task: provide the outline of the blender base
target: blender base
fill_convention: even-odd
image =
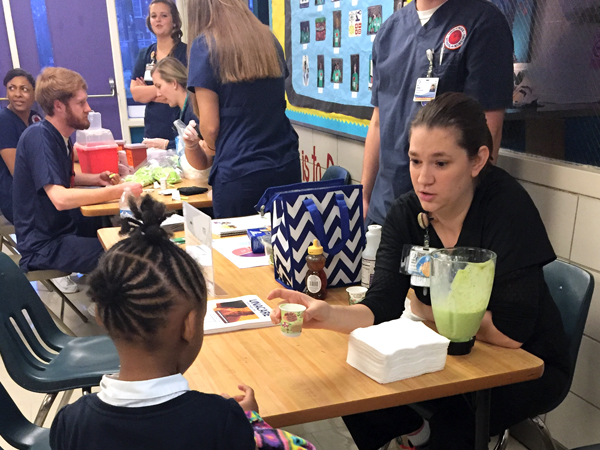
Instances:
[[[464,342],[450,342],[448,349],[448,355],[454,355],[456,356],[469,354],[473,346],[475,341],[475,336],[468,341]]]

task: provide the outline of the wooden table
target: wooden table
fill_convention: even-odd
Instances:
[[[100,216],[115,215],[119,214],[119,198],[109,202],[84,206],[80,208],[83,215],[88,217],[95,216]],[[210,190],[206,193],[189,196],[186,201],[196,208],[212,207],[212,191]],[[146,193],[165,204],[168,210],[178,210],[182,209],[182,201],[173,201],[170,195],[165,196],[157,193],[161,190],[159,189]],[[176,188],[192,186],[209,187],[206,183],[201,183],[197,180],[182,179],[181,182],[174,185],[169,185],[169,188]]]
[[[489,430],[489,410],[490,388],[539,378],[543,372],[543,361],[521,349],[514,350],[477,342],[469,356],[448,356],[444,370],[388,384],[379,384],[346,363],[348,335],[324,330],[304,330],[299,338],[284,337],[277,327],[253,330],[246,330],[206,336],[201,353],[185,375],[192,389],[207,392],[236,394],[239,382],[254,387],[262,417],[274,427],[280,427],[324,419],[476,391],[476,449],[487,449]],[[280,286],[274,279],[272,266],[240,270],[219,253],[214,251],[215,282],[227,292],[227,298],[254,293],[275,308],[277,302],[265,300],[271,290]],[[107,249],[120,239],[116,228],[99,229],[99,238]],[[336,304],[347,304],[347,295],[344,289],[329,289],[327,301]]]

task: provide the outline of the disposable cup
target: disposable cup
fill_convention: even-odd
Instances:
[[[362,302],[364,299],[368,290],[366,287],[358,286],[353,286],[346,289],[349,296],[349,304],[352,305]]]
[[[306,307],[300,304],[284,303],[279,306],[281,311],[281,323],[280,325],[281,331],[285,336],[292,337],[297,337],[301,334],[303,323],[303,318]]]

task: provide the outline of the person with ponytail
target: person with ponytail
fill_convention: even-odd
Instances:
[[[300,438],[270,427],[260,418],[253,390],[244,384],[238,386],[243,393],[232,398],[190,390],[183,375],[197,357],[203,344],[204,331],[203,325],[207,307],[206,282],[199,265],[186,252],[170,241],[168,234],[160,225],[166,217],[164,204],[146,196],[138,207],[133,199],[130,204],[134,217],[122,222],[121,234],[130,235],[116,244],[103,255],[96,269],[90,274],[88,295],[97,306],[96,320],[105,327],[114,343],[120,358],[120,372],[102,377],[99,393],[87,395],[59,411],[52,425],[50,435],[51,449],[62,450],[140,450],[154,449],[253,450],[258,447],[267,449],[314,450],[314,446]]]
[[[213,189],[213,205],[215,218],[234,217],[255,214],[254,206],[267,188],[301,181],[300,158],[298,150],[298,137],[286,115],[285,82],[288,72],[281,46],[269,29],[255,17],[244,0],[188,0],[188,42],[192,42],[189,57],[188,89],[193,92],[202,140],[198,141],[197,132],[189,125],[184,136],[188,162],[197,169],[206,169],[213,163],[209,179]]]

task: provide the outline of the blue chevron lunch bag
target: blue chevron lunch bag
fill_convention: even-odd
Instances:
[[[362,252],[365,241],[363,216],[362,185],[345,185],[342,180],[323,181],[297,184],[272,188],[266,191],[256,208],[271,212],[274,268],[276,281],[288,288],[303,292],[305,285],[305,277],[307,269],[305,259],[308,247],[317,238],[323,247],[326,258],[325,270],[329,287],[344,286],[360,282]]]

